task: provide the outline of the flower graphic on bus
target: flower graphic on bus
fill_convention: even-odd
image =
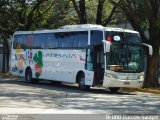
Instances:
[[[21,53],[19,56],[19,60],[17,61],[18,63],[17,62],[18,66],[18,69],[20,74],[24,73],[23,72],[23,69],[25,68],[23,68],[25,63],[24,58],[24,57]]]
[[[17,45],[15,51],[15,59],[17,62],[13,68],[12,66],[12,71],[14,71],[18,73],[18,76],[22,75],[22,74],[24,71],[25,62],[24,55],[23,51],[20,49],[22,47],[19,45]]]
[[[28,55],[26,57],[29,63],[29,64],[33,63],[33,54],[31,50],[29,52],[28,50],[26,54]]]
[[[85,61],[86,60],[85,57],[84,57],[81,55],[79,55],[80,59],[80,61]]]
[[[36,53],[35,54],[33,58],[33,59],[35,63],[35,67],[34,65],[35,69],[35,77],[38,78],[39,78],[42,73],[43,62],[42,59],[42,53],[43,52],[39,51]]]
[[[18,55],[16,55],[17,65],[16,63],[14,67],[12,67],[12,71],[17,72],[19,77],[24,71],[24,67],[25,63],[24,58],[22,54]]]

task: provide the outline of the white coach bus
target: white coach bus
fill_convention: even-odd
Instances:
[[[30,83],[36,82],[41,79],[46,80],[57,81],[67,83],[78,83],[80,88],[80,89],[84,90],[94,86],[101,86],[109,89],[114,92],[118,91],[120,87],[130,87],[137,88],[142,86],[144,79],[144,59],[142,47],[142,43],[138,32],[134,31],[117,28],[109,28],[98,25],[84,24],[86,25],[68,25],[55,30],[28,31],[18,31],[14,33],[11,57],[11,73],[18,76],[25,77],[25,80]],[[149,51],[151,52],[151,46]],[[144,45],[148,46],[147,44]]]

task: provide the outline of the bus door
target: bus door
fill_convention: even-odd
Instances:
[[[101,85],[103,84],[104,72],[104,55],[103,46],[101,45],[96,45],[96,46],[88,48],[87,50],[86,57],[86,72],[87,70],[86,78],[86,82],[89,83],[90,83],[90,85],[95,86],[96,85]],[[88,86],[89,84],[87,84]]]
[[[103,84],[104,72],[104,55],[103,46],[101,45],[97,45],[95,46],[94,47],[94,67],[93,65],[94,73],[94,81],[95,85],[102,85]]]
[[[86,68],[85,75],[85,85],[92,85],[90,86],[94,85],[93,81],[94,83],[94,72],[93,68],[94,64],[94,50],[92,46],[88,46],[87,50],[86,51],[86,59],[85,70]]]

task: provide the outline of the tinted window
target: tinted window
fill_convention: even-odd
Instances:
[[[15,35],[14,38],[13,48],[16,49],[21,49],[25,48],[26,40],[25,42],[24,35]]]
[[[33,35],[29,34],[28,34],[24,36],[24,38],[26,42],[25,45],[26,43],[26,48],[29,49],[33,47],[34,39]]]
[[[141,39],[139,35],[134,33],[123,33],[125,34],[125,38],[126,38],[129,44],[141,44]]]
[[[108,37],[112,39],[111,40],[114,42],[121,43],[127,44],[125,43],[132,44],[138,44],[136,45],[140,44],[139,45],[141,44],[141,39],[139,35],[140,34],[134,33],[120,32],[107,31],[106,34],[107,39]],[[117,36],[121,39],[118,40],[115,40],[114,37]]]
[[[106,35],[107,41],[109,37],[111,40],[111,41],[116,42],[126,43],[126,41],[125,37],[124,32],[108,31],[106,31]],[[119,36],[120,38],[120,40],[115,40],[114,38],[115,36]]]
[[[56,40],[57,38],[58,40],[58,47],[63,48],[68,48],[73,47],[73,33],[67,32],[65,33],[55,33]]]
[[[97,45],[102,44],[103,36],[103,32],[101,31],[93,30],[95,31],[91,31],[91,45]]]
[[[46,41],[46,48],[48,49],[57,48],[58,46],[58,38],[57,40],[54,33],[48,33],[50,34],[46,34],[46,39],[45,37]]]
[[[35,34],[34,37],[34,46],[32,46],[36,49],[41,49],[45,48],[45,34]]]
[[[86,47],[88,44],[88,31],[82,31],[78,32],[74,32],[74,42],[73,47],[81,47],[79,48],[83,47]]]

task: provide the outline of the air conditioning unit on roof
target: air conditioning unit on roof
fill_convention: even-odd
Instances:
[[[78,25],[66,25],[59,28],[60,29],[82,29],[95,28],[100,28],[98,29],[102,28],[100,29],[105,28],[103,26],[94,24],[80,24]]]

